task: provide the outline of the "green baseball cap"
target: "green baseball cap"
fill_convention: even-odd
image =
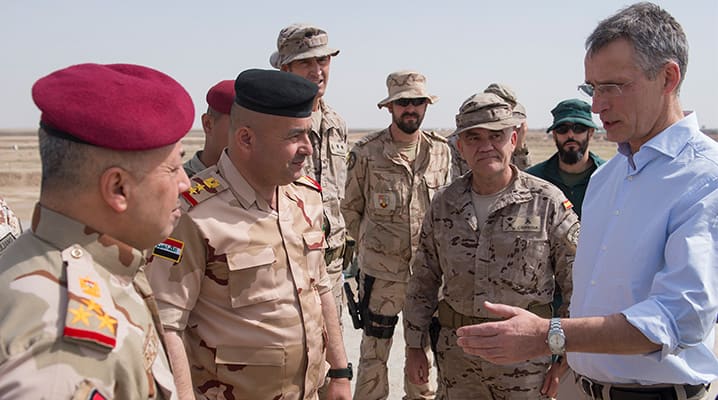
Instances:
[[[574,123],[578,123],[593,128],[598,128],[596,124],[593,122],[591,112],[591,106],[584,101],[577,99],[569,99],[560,102],[551,112],[554,118],[553,124],[546,130],[547,134],[560,125],[567,122]]]

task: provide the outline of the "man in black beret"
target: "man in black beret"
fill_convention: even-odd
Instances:
[[[329,399],[350,399],[351,369],[346,357],[324,258],[325,243],[320,188],[312,179],[302,176],[303,163],[313,154],[308,136],[311,126],[311,110],[317,91],[316,85],[298,76],[281,71],[247,70],[240,74],[235,83],[236,96],[230,117],[230,136],[228,146],[216,165],[193,176],[191,188],[182,195],[186,212],[168,240],[156,247],[148,269],[170,345],[169,354],[175,365],[189,365],[189,370],[174,370],[179,390],[202,397],[256,399],[317,399],[317,391],[329,372]]]

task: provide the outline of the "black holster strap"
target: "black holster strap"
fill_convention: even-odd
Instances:
[[[365,323],[364,326],[364,331],[367,336],[375,337],[382,339],[388,339],[393,337],[394,332],[395,328],[394,326],[384,327],[373,326]]]

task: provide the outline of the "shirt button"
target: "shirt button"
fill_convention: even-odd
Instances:
[[[614,213],[617,217],[620,213],[620,211],[619,210],[615,210]]]
[[[596,285],[596,281],[595,280],[591,280],[590,284],[594,286]]]
[[[627,179],[629,180],[627,181],[632,181],[633,179],[632,175],[631,177],[630,175]]]
[[[606,251],[607,249],[607,245],[606,247],[605,245],[601,247],[602,252],[603,251]]]

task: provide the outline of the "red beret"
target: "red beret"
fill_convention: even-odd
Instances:
[[[84,143],[115,150],[148,150],[176,143],[190,130],[194,119],[194,105],[187,91],[175,80],[162,72],[143,66],[127,64],[79,64],[56,71],[38,80],[32,88],[33,100],[41,111],[41,125],[49,134]]]
[[[235,98],[234,80],[224,80],[211,87],[206,96],[206,101],[211,108],[223,114],[230,114],[231,108]]]

